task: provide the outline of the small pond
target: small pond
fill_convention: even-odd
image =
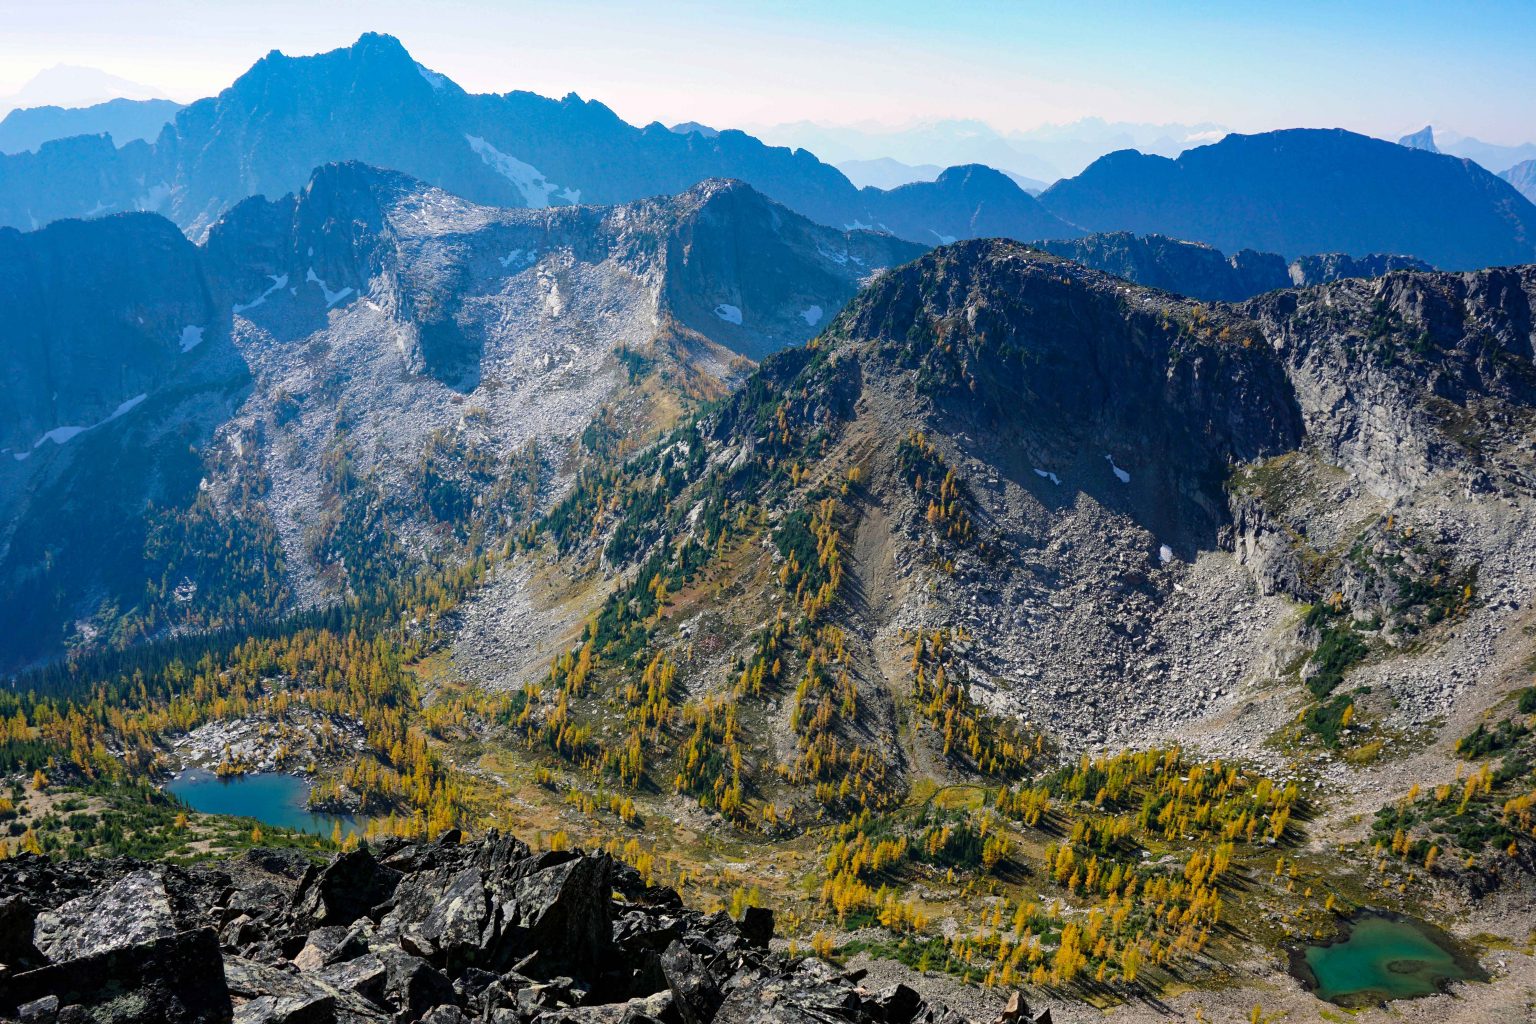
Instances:
[[[1390,1000],[1421,997],[1442,991],[1453,981],[1487,979],[1473,958],[1463,952],[1453,938],[1437,927],[1400,915],[1375,911],[1363,911],[1346,922],[1337,941],[1295,949],[1291,956],[1291,972],[1318,997],[1342,1006],[1359,1007]]]
[[[309,786],[303,779],[278,772],[259,773],[223,778],[202,769],[188,769],[167,783],[164,788],[195,810],[204,813],[248,817],[269,825],[327,836],[331,835],[334,825],[340,821],[342,834],[355,830],[360,836],[367,821],[359,817],[329,815],[312,812],[307,805]]]

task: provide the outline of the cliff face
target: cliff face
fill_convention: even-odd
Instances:
[[[106,420],[123,403],[167,384],[227,332],[227,322],[216,313],[197,250],[172,224],[155,215],[131,214],[90,222],[64,221],[29,235],[0,229],[0,261],[8,269],[0,279],[0,304],[5,308],[5,329],[0,338],[0,356],[6,364],[5,401],[0,409],[0,449],[21,456],[43,442],[48,432],[88,426]]]
[[[1244,249],[1228,256],[1208,245],[1184,241],[1157,234],[1137,235],[1127,232],[1094,233],[1079,239],[1054,240],[1035,243],[1038,248],[1142,285],[1208,301],[1238,302],[1266,292],[1293,287],[1305,287],[1353,277],[1377,277],[1403,270],[1430,271],[1435,268],[1415,257],[1374,254],[1356,258],[1345,253],[1327,253],[1303,256],[1289,262],[1277,254]]]
[[[1491,435],[1507,435],[1536,398],[1536,379],[1532,375],[1533,326],[1532,305],[1536,290],[1536,269],[1521,267],[1457,274],[1395,274],[1376,280],[1343,280],[1307,290],[1262,296],[1238,308],[1256,321],[1286,366],[1307,421],[1308,438],[1373,489],[1385,495],[1402,496],[1425,484],[1436,470],[1474,467]]]

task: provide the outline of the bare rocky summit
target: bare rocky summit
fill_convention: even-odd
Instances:
[[[354,1022],[605,1024],[736,1024],[838,1020],[856,1024],[962,1024],[965,1019],[900,984],[873,991],[828,962],[769,951],[775,925],[771,911],[750,908],[740,921],[686,909],[676,891],[646,884],[635,870],[598,853],[533,851],[516,839],[493,833],[468,843],[454,830],[429,843],[391,843],[341,854],[320,866],[293,854],[255,849],[239,860],[178,867],[125,861],[56,862],[26,854],[0,865],[0,1017],[33,1022]],[[1050,1021],[1015,996],[999,1024]]]

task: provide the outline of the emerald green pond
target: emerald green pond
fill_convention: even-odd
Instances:
[[[1390,1000],[1420,997],[1442,991],[1452,981],[1486,979],[1474,960],[1459,951],[1451,937],[1432,925],[1394,914],[1363,912],[1348,923],[1343,938],[1330,944],[1309,946],[1292,954],[1292,972],[1320,998],[1343,1006],[1364,1006]]]
[[[166,784],[165,789],[199,812],[252,818],[265,824],[326,836],[331,835],[333,827],[339,821],[343,835],[354,830],[361,834],[365,823],[362,819],[319,814],[310,811],[307,804],[309,787],[302,779],[286,774],[272,772],[222,778],[204,770],[195,769],[184,772]]]

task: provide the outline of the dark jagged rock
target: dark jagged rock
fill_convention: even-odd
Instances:
[[[312,868],[301,882],[295,898],[295,910],[301,918],[317,923],[351,922],[368,914],[391,897],[400,878],[400,872],[380,865],[366,847],[341,855],[323,868]]]
[[[0,978],[9,970],[36,961],[41,955],[34,945],[33,936],[36,909],[25,896],[17,894],[0,898]]]
[[[676,940],[662,953],[661,966],[676,1007],[685,1024],[700,1024],[712,1020],[723,998],[715,979],[710,974],[701,958],[691,952],[681,940]]]
[[[230,1021],[232,1012],[217,936],[210,928],[188,931],[61,962],[19,974],[0,987],[0,1015],[16,1012],[20,1005],[55,996],[63,1007],[82,1006],[92,1019],[122,1024],[197,1024]]]
[[[772,909],[760,907],[749,907],[744,911],[740,924],[741,935],[751,944],[766,948],[774,937],[775,919]]]
[[[0,937],[25,969],[0,981],[0,1015],[17,1016],[25,1004],[34,1019],[264,1024],[436,1022],[440,1024],[705,1024],[767,1020],[899,1024],[960,1020],[904,986],[869,994],[852,975],[820,961],[789,959],[766,948],[774,930],[771,912],[751,912],[740,925],[723,913],[705,915],[682,908],[674,891],[653,889],[605,855],[578,852],[536,853],[515,839],[494,832],[471,843],[454,833],[432,843],[385,843],[376,853],[363,848],[306,871],[297,887],[291,858],[268,852],[182,870],[128,860],[57,862],[29,855],[0,863]],[[33,916],[47,922],[40,951],[27,949]],[[249,906],[252,891],[286,894],[265,907]]]

